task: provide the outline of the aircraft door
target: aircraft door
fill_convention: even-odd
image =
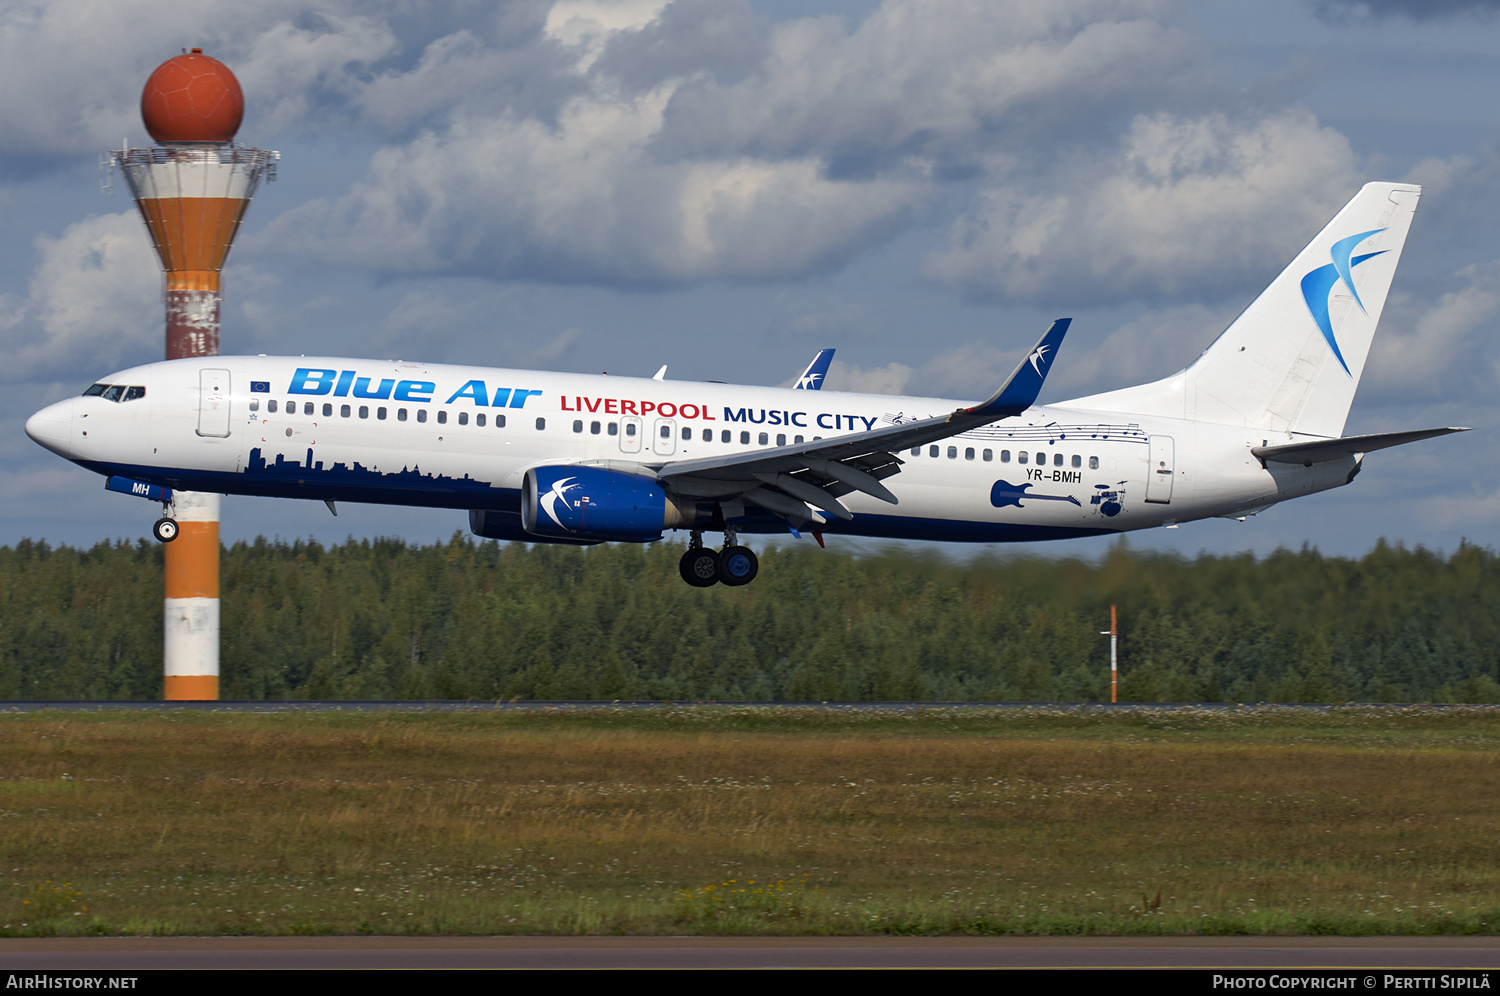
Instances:
[[[669,456],[675,452],[676,432],[676,424],[675,419],[665,418],[658,418],[656,422],[653,438],[653,451],[656,455]]]
[[[1174,471],[1174,439],[1168,436],[1152,435],[1149,440],[1149,462],[1145,498],[1148,503],[1170,503],[1172,495]]]
[[[200,370],[200,396],[197,432],[198,436],[222,438],[230,435],[230,375],[227,369],[206,368]]]
[[[633,416],[626,416],[621,419],[619,440],[622,452],[631,453],[639,452],[641,448],[641,418]]]

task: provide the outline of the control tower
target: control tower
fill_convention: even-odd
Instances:
[[[168,360],[217,356],[220,351],[221,272],[247,208],[262,179],[273,179],[277,153],[232,144],[245,110],[239,81],[226,66],[195,48],[163,63],[148,78],[141,99],[142,118],[156,146],[113,152],[110,163],[122,172],[146,225],[164,273],[165,355]],[[171,514],[178,528],[165,547],[165,700],[212,700],[219,698],[219,524],[221,495],[175,492]],[[228,372],[205,359],[200,372],[202,405],[230,405]],[[228,420],[199,420],[213,433]]]

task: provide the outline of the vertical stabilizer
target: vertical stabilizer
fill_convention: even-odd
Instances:
[[[1335,437],[1342,432],[1420,195],[1420,186],[1392,183],[1368,183],[1274,281],[1189,368],[1163,381],[1068,402],[1078,407],[1162,415],[1283,432]]]

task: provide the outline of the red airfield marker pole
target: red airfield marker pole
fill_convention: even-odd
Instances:
[[[1107,631],[1101,631],[1099,635],[1108,635],[1112,638],[1110,642],[1111,686],[1111,703],[1115,704],[1117,700],[1117,683],[1118,669],[1117,646],[1118,631],[1117,626],[1117,612],[1116,605],[1111,605],[1111,629]]]

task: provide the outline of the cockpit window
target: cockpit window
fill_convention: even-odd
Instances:
[[[107,400],[119,403],[136,400],[145,396],[147,389],[143,386],[109,385],[97,383],[92,385],[82,394],[86,397],[101,396]]]

